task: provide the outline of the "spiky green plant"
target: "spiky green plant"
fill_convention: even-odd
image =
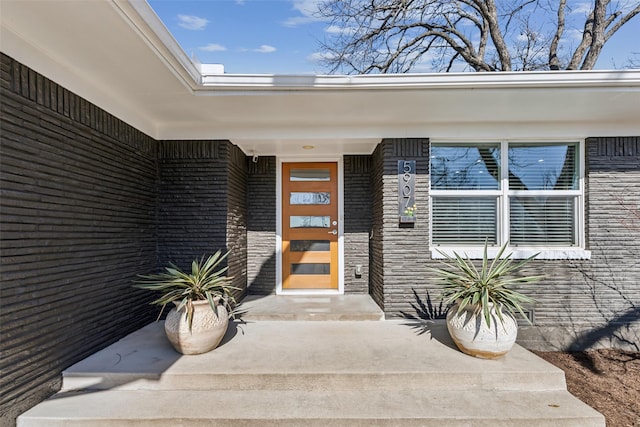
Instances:
[[[165,272],[149,275],[139,275],[141,279],[133,286],[137,288],[160,292],[161,296],[150,303],[162,306],[158,319],[160,318],[167,304],[178,302],[177,307],[178,311],[186,306],[186,316],[190,331],[192,326],[194,308],[193,301],[208,301],[212,310],[217,313],[215,300],[218,299],[232,311],[230,305],[236,302],[231,292],[240,288],[230,286],[231,278],[223,274],[228,270],[228,266],[218,269],[221,262],[228,256],[230,252],[223,253],[219,250],[207,258],[196,259],[191,263],[191,273],[184,272],[172,263],[165,267]]]
[[[538,255],[537,254],[518,262],[513,261],[512,252],[503,257],[507,244],[503,245],[494,259],[489,263],[487,252],[487,242],[485,242],[481,269],[477,268],[468,256],[464,258],[454,251],[454,257],[437,250],[445,258],[439,261],[447,267],[443,268],[432,269],[439,277],[439,284],[443,286],[442,297],[444,302],[448,305],[458,303],[457,314],[461,313],[467,306],[475,307],[475,314],[482,313],[487,325],[491,325],[490,315],[491,303],[496,307],[496,312],[501,323],[505,322],[499,307],[504,309],[514,315],[519,312],[526,320],[530,322],[524,311],[523,304],[534,303],[533,299],[510,288],[513,285],[531,283],[539,280],[545,276],[520,276],[516,275],[523,267]]]

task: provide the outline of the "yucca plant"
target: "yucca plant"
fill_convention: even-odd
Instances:
[[[531,283],[540,280],[544,276],[515,276],[518,272],[538,254],[518,262],[513,261],[512,252],[503,257],[507,244],[503,245],[494,259],[489,263],[487,252],[487,242],[485,242],[482,263],[480,270],[468,257],[463,258],[455,251],[453,257],[438,250],[446,259],[438,260],[447,267],[432,269],[439,277],[439,284],[443,286],[442,297],[445,304],[449,305],[457,303],[457,314],[461,313],[467,306],[476,306],[476,314],[482,314],[488,326],[491,326],[491,302],[496,307],[495,311],[500,321],[504,322],[500,308],[504,309],[514,315],[519,312],[526,320],[530,322],[524,311],[523,304],[534,303],[533,299],[508,287],[513,285]]]
[[[218,268],[222,261],[228,256],[230,252],[223,253],[219,250],[207,258],[203,257],[192,262],[190,273],[184,272],[172,263],[165,268],[165,272],[151,275],[140,275],[141,280],[133,286],[137,288],[160,292],[160,296],[150,304],[162,306],[158,319],[161,317],[166,305],[176,302],[178,311],[185,307],[189,330],[191,330],[194,310],[193,301],[208,301],[212,310],[217,313],[215,300],[218,299],[229,308],[229,312],[232,312],[230,305],[235,302],[231,291],[240,289],[230,285],[232,279],[223,274],[228,270],[228,266]]]

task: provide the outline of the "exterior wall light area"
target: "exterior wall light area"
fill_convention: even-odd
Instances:
[[[306,150],[310,150],[315,148],[315,146],[311,145],[305,145],[301,147]]]

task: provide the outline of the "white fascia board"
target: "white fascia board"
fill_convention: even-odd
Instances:
[[[112,4],[124,19],[138,34],[163,62],[172,73],[182,82],[184,86],[192,92],[196,91],[201,86],[202,80],[201,68],[190,59],[151,7],[146,0],[111,0]]]
[[[396,74],[362,75],[345,76],[341,75],[274,75],[208,74],[202,75],[202,84],[197,94],[214,94],[218,91],[277,90],[311,90],[334,89],[368,90],[375,89],[420,89],[523,88],[622,88],[640,91],[640,70],[615,70],[611,71],[557,71],[523,72],[467,73]]]

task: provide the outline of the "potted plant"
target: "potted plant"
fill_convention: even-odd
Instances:
[[[229,317],[232,312],[230,304],[235,301],[230,291],[239,289],[230,285],[232,279],[224,274],[229,267],[218,268],[220,264],[230,254],[219,251],[205,259],[194,260],[191,265],[191,272],[183,272],[171,262],[164,272],[151,275],[142,275],[140,280],[134,286],[138,288],[160,292],[160,296],[150,303],[162,306],[158,320],[169,303],[175,305],[167,315],[164,326],[168,339],[176,350],[183,354],[199,354],[207,352],[217,347],[226,333]]]
[[[533,299],[509,287],[513,285],[531,283],[539,280],[544,276],[520,276],[516,274],[538,254],[517,262],[512,258],[512,252],[503,257],[507,244],[503,245],[494,259],[489,264],[486,241],[480,270],[468,257],[463,258],[456,252],[451,256],[439,251],[445,258],[439,261],[446,267],[432,270],[439,276],[439,284],[443,286],[442,296],[444,303],[450,306],[446,319],[448,330],[453,340],[460,350],[467,354],[482,358],[491,359],[501,357],[509,351],[515,342],[517,335],[517,322],[515,318],[516,313],[520,313],[529,323],[530,321],[524,312],[523,304],[534,303]]]

